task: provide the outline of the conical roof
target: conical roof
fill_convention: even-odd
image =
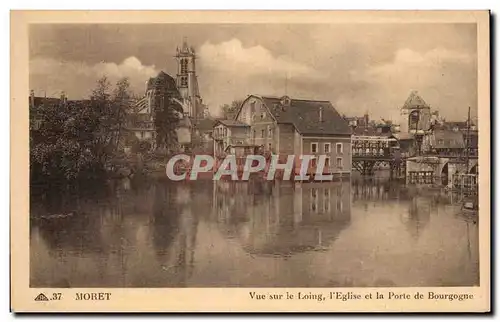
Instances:
[[[402,107],[404,109],[417,109],[430,108],[430,107],[423,99],[418,93],[417,91],[412,91]]]

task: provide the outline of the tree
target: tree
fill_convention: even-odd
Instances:
[[[128,78],[125,77],[119,80],[116,84],[115,89],[113,93],[113,104],[114,122],[117,126],[117,130],[115,133],[115,145],[118,146],[120,139],[124,136],[123,129],[126,123],[127,114],[127,110],[130,106],[131,98],[132,100],[133,95],[130,90],[130,84]]]
[[[173,150],[178,143],[176,130],[179,124],[180,118],[180,113],[182,113],[182,108],[178,102],[181,100],[181,96],[175,85],[175,81],[171,77],[163,73],[156,78],[154,85],[153,102],[154,124],[156,132],[156,149],[162,150],[166,149]]]
[[[225,104],[221,106],[222,116],[225,119],[231,119],[235,118],[238,111],[240,107],[243,102],[243,100],[233,100],[229,106],[229,104]]]
[[[111,85],[106,77],[102,77],[97,83],[90,100],[76,101],[54,100],[47,100],[40,106],[30,107],[30,168],[32,177],[44,181],[56,179],[71,180],[93,173],[104,171],[108,163],[116,152],[119,137],[122,133],[122,127],[124,123],[128,92],[128,81],[124,79],[118,82],[115,91],[111,95]]]
[[[170,148],[170,149],[177,144],[177,134],[175,130],[178,126],[180,119],[178,114],[175,109],[176,103],[171,101],[168,95],[161,93],[155,97],[155,111],[154,122],[156,130],[156,146],[161,149]]]

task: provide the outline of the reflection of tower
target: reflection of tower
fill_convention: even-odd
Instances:
[[[157,258],[162,267],[168,275],[168,285],[177,286],[185,286],[192,273],[194,265],[194,250],[196,243],[196,237],[198,222],[198,217],[192,212],[190,199],[192,198],[190,187],[186,185],[171,185],[162,183],[158,183],[156,187],[154,210],[154,245]]]
[[[431,204],[429,200],[425,198],[416,196],[412,199],[410,203],[410,207],[407,216],[403,217],[403,221],[406,225],[409,233],[415,239],[419,238],[423,230],[430,220]]]
[[[195,51],[193,47],[188,46],[186,39],[184,39],[182,47],[177,49],[176,57],[178,65],[178,69],[176,83],[182,98],[184,113],[190,117],[196,119],[203,116],[203,108],[199,91],[196,70],[196,63],[195,65],[196,58]]]
[[[179,231],[176,250],[175,251],[174,260],[179,279],[179,285],[184,286],[186,285],[188,279],[192,274],[194,266],[194,250],[196,243],[196,238],[198,223],[198,217],[193,213],[191,200],[192,198],[191,189],[189,185],[178,186],[178,191],[177,203],[181,206],[182,212],[180,219]]]

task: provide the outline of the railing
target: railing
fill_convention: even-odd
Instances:
[[[476,174],[453,174],[452,177],[452,188],[460,190],[476,190],[478,187],[478,175]]]
[[[214,135],[214,139],[217,140],[221,140],[227,145],[234,145],[243,144],[247,144],[251,141],[246,137],[234,136],[226,136],[218,135],[220,136]]]
[[[433,171],[412,171],[408,172],[408,183],[411,184],[432,184],[435,182],[434,173]]]
[[[361,157],[382,158],[394,158],[395,154],[393,150],[389,148],[384,148],[380,149],[374,148],[369,148],[365,149],[361,148],[354,148],[353,146],[352,153],[353,157]]]
[[[352,151],[353,157],[385,158],[394,158],[394,147],[396,140],[384,137],[375,137],[357,136],[353,137],[352,144]]]

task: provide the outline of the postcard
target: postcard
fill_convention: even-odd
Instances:
[[[490,312],[490,85],[489,11],[12,11],[11,16],[11,311],[19,312]]]

